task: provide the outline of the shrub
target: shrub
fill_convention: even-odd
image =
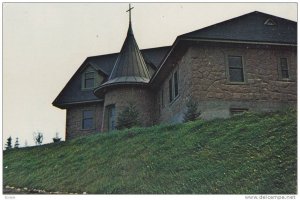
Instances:
[[[134,126],[138,126],[139,125],[139,121],[138,118],[139,114],[136,108],[136,106],[131,103],[118,115],[117,122],[117,129],[121,129],[130,128]]]
[[[56,133],[56,135],[53,139],[52,137],[54,143],[60,142],[61,140],[60,136],[59,138],[59,133]]]
[[[189,99],[186,105],[186,109],[187,108],[185,113],[184,114],[184,122],[193,121],[197,119],[200,115],[202,113],[198,112],[198,103],[195,101],[191,99]]]
[[[34,140],[36,144],[37,145],[41,145],[43,141],[43,133],[39,132],[35,133],[34,134]]]

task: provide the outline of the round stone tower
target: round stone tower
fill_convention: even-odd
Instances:
[[[132,29],[131,20],[129,20],[129,26],[126,38],[108,80],[99,87],[95,89],[94,94],[100,98],[104,99],[104,108],[102,126],[102,131],[107,131],[114,130],[117,124],[117,120],[118,114],[131,104],[135,105],[138,111],[141,125],[148,126],[153,124],[154,97],[148,85],[151,77],[147,66],[136,42]]]

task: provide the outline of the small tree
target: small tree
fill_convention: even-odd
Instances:
[[[6,146],[6,150],[8,150],[12,149],[12,139],[10,136],[7,140]]]
[[[131,103],[118,115],[117,122],[117,129],[119,129],[130,128],[134,126],[138,126],[139,125],[139,121],[138,118],[139,114],[136,108],[136,106]]]
[[[36,144],[37,145],[41,145],[43,141],[43,133],[39,132],[35,133],[34,134],[34,140]]]
[[[19,148],[19,141],[17,140],[19,140],[17,136],[15,143],[14,148]]]
[[[189,99],[186,105],[187,110],[186,111],[184,114],[184,122],[193,121],[197,119],[200,115],[202,113],[198,112],[198,103],[194,101],[191,99]]]

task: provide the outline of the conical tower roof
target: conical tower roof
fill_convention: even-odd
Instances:
[[[111,74],[107,82],[102,85],[102,86],[110,84],[127,83],[133,84],[136,83],[148,83],[150,80],[150,75],[146,64],[137,44],[133,33],[132,26],[130,20],[127,35],[118,57],[115,63]]]

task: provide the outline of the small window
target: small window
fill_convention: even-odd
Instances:
[[[178,74],[177,70],[174,74],[174,96],[177,97],[178,95]]]
[[[172,78],[171,76],[171,79],[169,81],[169,101],[172,102],[173,98],[173,86],[172,81],[173,83]]]
[[[169,81],[169,99],[171,103],[179,94],[179,90],[178,87],[179,89],[178,80],[179,80],[178,77],[178,71],[175,71],[171,76],[170,80]]]
[[[284,79],[289,79],[289,75],[288,66],[287,58],[280,58],[280,68],[281,78]]]
[[[86,72],[84,73],[83,88],[86,89],[90,89],[94,88],[95,77],[95,73],[93,72]]]
[[[230,112],[232,116],[241,114],[248,111],[250,109],[246,108],[230,108]]]
[[[92,129],[94,126],[94,112],[90,110],[86,111],[83,111],[82,125],[82,129]]]
[[[115,117],[116,119],[115,114],[116,116],[115,111],[115,105],[110,105],[108,106],[107,106],[108,122],[108,131],[112,131],[116,129],[116,124],[115,120],[116,122]]]
[[[240,56],[228,56],[228,60],[229,74],[229,81],[232,82],[244,82],[244,73],[243,68],[242,57]]]
[[[161,92],[161,106],[163,109],[164,105],[164,89],[162,87]]]

